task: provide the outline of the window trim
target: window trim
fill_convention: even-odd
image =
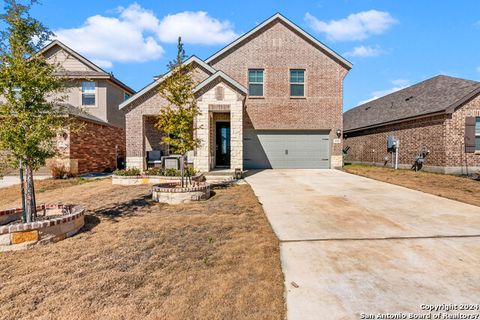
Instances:
[[[302,68],[293,68],[289,69],[288,75],[289,89],[288,87],[289,93],[289,97],[292,99],[306,99],[306,92],[307,88],[306,83],[306,70]],[[295,82],[291,82],[291,72],[293,71],[303,71],[303,83]],[[293,84],[297,84],[296,85],[302,84],[303,86],[303,95],[301,96],[296,96],[292,95],[292,89],[291,85]]]
[[[266,76],[265,69],[263,68],[248,68],[247,71],[247,84],[248,94],[248,98],[255,99],[263,99],[265,96],[265,74]],[[250,82],[250,71],[262,71],[262,78],[263,82],[262,83],[258,82]],[[250,95],[250,84],[261,84],[262,86],[262,95]]]
[[[80,105],[81,107],[90,108],[94,108],[98,107],[98,86],[97,81],[94,81],[82,80],[80,84]],[[94,92],[95,98],[95,103],[92,105],[84,105],[83,102],[83,93],[84,95],[83,88],[83,84],[85,83],[94,83],[95,87],[95,94]]]
[[[480,139],[480,116],[476,116],[475,119],[475,143],[477,143],[477,139]],[[475,146],[475,153],[479,154],[480,152],[480,147],[478,150]],[[478,133],[477,135],[477,131],[478,129]],[[479,126],[478,128],[476,127]]]

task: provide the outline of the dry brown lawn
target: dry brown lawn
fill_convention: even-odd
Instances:
[[[480,207],[480,182],[467,178],[459,176],[431,173],[422,171],[418,172],[410,170],[394,170],[391,168],[361,165],[348,165],[343,169],[347,172],[390,183],[447,198],[475,205]]]
[[[79,184],[71,181],[47,181],[37,183],[38,197],[37,203],[81,203],[88,209],[87,224],[82,232],[71,238],[52,244],[23,251],[0,253],[0,319],[283,319],[285,312],[283,293],[283,277],[280,265],[278,242],[257,199],[248,185],[240,185],[214,190],[215,194],[210,200],[202,203],[173,206],[155,203],[150,200],[150,186],[112,186],[110,179]],[[0,208],[18,206],[18,187],[0,189]]]

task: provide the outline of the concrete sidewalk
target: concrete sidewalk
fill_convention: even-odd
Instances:
[[[395,313],[402,312],[423,313],[419,305],[430,303],[479,303],[480,295],[480,208],[401,187],[333,170],[266,170],[246,177],[259,199],[274,230],[281,242],[281,258],[285,279],[288,319],[360,319],[362,314]]]
[[[17,176],[5,176],[2,178],[0,178],[0,188],[3,188],[15,185],[20,184],[20,178]],[[43,180],[51,178],[51,176],[34,176],[34,180]]]

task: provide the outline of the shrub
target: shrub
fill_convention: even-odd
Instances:
[[[64,165],[55,161],[54,161],[49,165],[49,169],[53,178],[56,179],[66,179],[70,178],[74,176],[70,171],[66,169]]]
[[[164,173],[165,176],[169,176],[173,177],[177,176],[181,176],[181,171],[176,169],[170,168],[169,168],[165,170]]]
[[[162,168],[156,167],[152,168],[151,168],[145,171],[145,175],[150,176],[163,176],[164,174],[164,170],[163,172]]]
[[[140,175],[140,170],[137,168],[129,168],[131,169],[120,170],[116,170],[112,173],[115,175],[120,176],[136,176]]]
[[[193,166],[187,166],[185,169],[185,175],[188,176],[195,176],[197,172],[194,168]]]

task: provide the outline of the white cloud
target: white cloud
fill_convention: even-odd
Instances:
[[[135,3],[126,8],[122,7],[118,8],[119,17],[108,17],[97,15],[88,18],[83,26],[78,28],[64,29],[55,30],[55,33],[58,39],[104,67],[111,67],[113,62],[143,62],[160,58],[164,52],[160,43],[153,37],[159,22],[153,13],[142,8]]]
[[[190,12],[186,11],[164,17],[160,23],[158,33],[160,40],[171,43],[175,43],[180,35],[185,43],[200,44],[224,44],[229,42],[238,37],[238,34],[234,32],[232,24],[228,21],[223,21],[210,17],[207,12],[200,11],[196,12]]]
[[[306,13],[305,20],[314,31],[326,34],[327,38],[331,40],[343,41],[354,40],[363,40],[373,35],[377,35],[384,32],[397,22],[388,12],[372,10],[351,14],[345,18],[339,20],[323,21],[318,19],[309,13]]]
[[[233,26],[227,21],[221,21],[211,17],[205,12],[183,12],[166,16],[162,19],[157,18],[155,13],[142,7],[136,2],[127,7],[119,7],[114,11],[118,16],[110,17],[99,15],[89,17],[80,28],[60,29],[54,31],[58,39],[90,59],[101,67],[111,68],[115,62],[143,62],[159,59],[164,53],[161,42],[176,42],[180,34],[184,43],[197,44],[223,44],[229,42],[238,36],[233,30]]]
[[[344,53],[345,56],[356,57],[374,57],[378,56],[383,53],[383,50],[378,46],[374,47],[361,45],[361,46],[354,47],[353,50],[348,52]]]
[[[359,105],[372,101],[389,94],[400,90],[405,88],[409,86],[409,81],[404,79],[395,79],[397,80],[392,80],[391,82],[394,86],[388,89],[373,91],[370,98],[363,101],[361,101],[356,105]]]
[[[405,79],[401,79],[401,78],[399,79],[395,79],[391,81],[392,84],[398,86],[404,86],[409,84],[409,80]]]

